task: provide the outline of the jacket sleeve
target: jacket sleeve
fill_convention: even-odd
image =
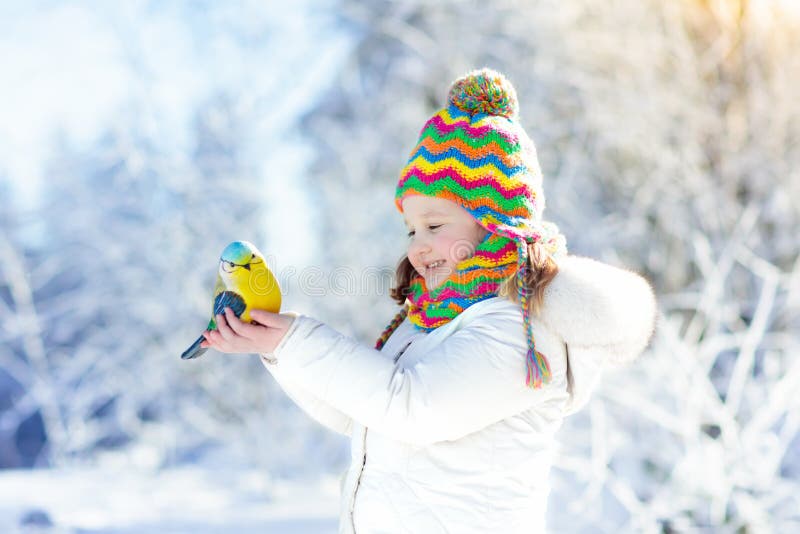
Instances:
[[[319,423],[333,431],[348,436],[352,434],[352,419],[322,400],[310,391],[306,390],[294,381],[276,365],[276,361],[271,355],[261,354],[261,361],[289,398],[303,410],[306,414]],[[296,316],[294,321],[276,349],[277,352],[289,337],[298,324]]]
[[[348,415],[361,424],[398,440],[418,445],[457,439],[551,399],[566,402],[565,363],[551,362],[553,377],[550,383],[535,391],[525,385],[525,361],[527,347],[522,330],[521,311],[515,306],[505,306],[486,311],[422,355],[415,364],[405,367],[396,365],[389,359],[309,317],[298,316],[296,329],[284,338],[284,342],[274,353],[283,374],[308,391],[314,391],[321,401]],[[520,335],[509,333],[517,328]]]
[[[562,338],[572,348],[589,347],[606,362],[621,363],[634,359],[646,348],[654,331],[656,316],[655,298],[649,283],[637,274],[587,258],[568,256],[559,262],[559,272],[545,290],[543,307],[539,319]]]

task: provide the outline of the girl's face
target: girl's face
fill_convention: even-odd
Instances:
[[[408,258],[417,272],[424,277],[428,290],[434,289],[453,273],[457,263],[473,255],[476,247],[488,233],[467,211],[455,203],[445,199],[412,194],[402,201],[405,222],[409,231]]]

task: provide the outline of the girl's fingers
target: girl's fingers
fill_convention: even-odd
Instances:
[[[226,319],[223,314],[216,315],[217,330],[224,340],[228,340],[234,337],[235,334],[228,324]]]
[[[231,329],[237,334],[244,337],[251,338],[254,333],[254,330],[258,327],[246,323],[242,321],[235,315],[231,309],[226,307],[224,311],[227,322]]]
[[[222,352],[236,353],[263,352],[262,348],[270,336],[264,337],[267,333],[265,328],[269,327],[286,330],[287,325],[291,324],[292,318],[283,316],[262,310],[250,310],[254,320],[261,324],[249,324],[242,321],[229,308],[225,308],[223,313],[215,316],[217,329],[211,331],[207,331],[202,335],[207,339],[203,343]]]
[[[250,312],[251,317],[261,324],[268,327],[276,327],[282,325],[282,319],[280,314],[275,313],[264,310],[258,309],[252,309]]]

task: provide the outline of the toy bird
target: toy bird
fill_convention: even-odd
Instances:
[[[236,316],[245,322],[253,322],[249,313],[251,309],[261,309],[277,313],[280,309],[281,301],[281,291],[276,279],[267,266],[263,256],[253,244],[245,241],[236,241],[229,244],[222,252],[219,263],[218,274],[214,291],[214,299],[212,317],[206,330],[216,330],[217,326],[215,318],[217,314],[223,314],[226,307],[230,308]],[[194,359],[205,353],[207,349],[200,346],[205,338],[201,335],[181,356],[182,359]]]

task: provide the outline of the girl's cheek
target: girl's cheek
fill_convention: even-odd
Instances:
[[[447,236],[437,236],[435,243],[435,249],[440,253],[436,255],[444,258],[451,262],[455,260],[455,250],[453,246],[453,240]]]
[[[469,239],[459,238],[461,239],[451,239],[447,244],[447,250],[450,261],[459,262],[472,256],[475,251],[475,247]]]

